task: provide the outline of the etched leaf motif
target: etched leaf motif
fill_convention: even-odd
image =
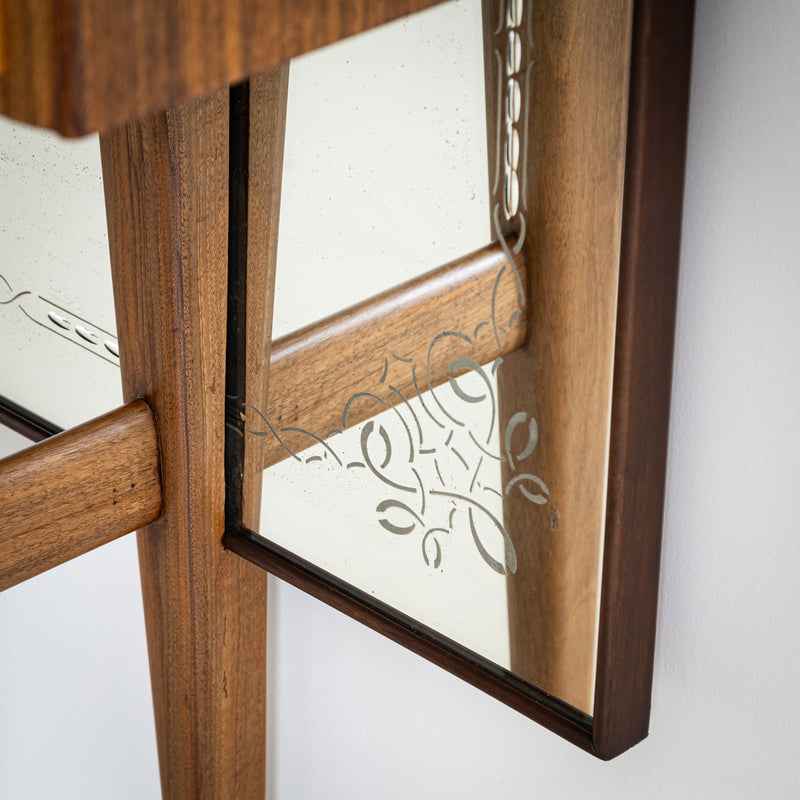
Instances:
[[[434,534],[438,532],[447,534],[448,530],[444,528],[433,528],[427,531],[422,541],[422,548],[423,558],[426,565],[431,566],[431,557],[428,552],[430,546],[429,542],[433,544],[433,567],[437,568],[441,565],[442,554],[441,547],[437,538]]]
[[[461,357],[451,361],[450,370],[454,372],[460,372],[466,370],[470,371],[479,377],[486,386],[486,394],[478,395],[470,395],[452,377],[448,379],[451,387],[457,396],[462,400],[468,403],[479,403],[488,397],[491,404],[491,414],[488,424],[488,433],[485,441],[489,443],[495,423],[496,409],[496,403],[491,381],[481,366],[471,358]]]
[[[477,549],[484,561],[494,570],[500,574],[515,573],[517,566],[517,559],[515,549],[509,535],[502,524],[490,513],[480,506],[476,506],[479,511],[483,512],[483,516],[490,520],[495,530],[501,534],[504,550],[504,563],[500,562],[491,555],[481,540],[475,520],[474,508],[469,507],[469,519],[472,536]]]
[[[517,571],[517,553],[496,504],[515,489],[529,502],[539,505],[547,503],[550,491],[540,477],[521,470],[521,463],[533,453],[538,443],[538,424],[532,415],[522,410],[512,415],[503,430],[498,430],[500,418],[494,379],[504,359],[497,354],[488,370],[472,357],[480,337],[495,336],[498,352],[502,352],[501,334],[523,314],[524,293],[520,293],[520,305],[506,321],[497,317],[496,297],[502,276],[517,277],[510,247],[517,253],[525,236],[523,224],[515,245],[499,237],[508,261],[497,272],[492,295],[491,315],[476,325],[472,336],[457,330],[445,330],[434,337],[428,348],[426,365],[415,357],[393,353],[385,356],[376,371],[377,390],[353,392],[342,409],[341,428],[332,428],[324,435],[297,426],[275,428],[261,412],[253,408],[256,418],[245,430],[254,436],[273,436],[291,457],[306,464],[325,460],[347,470],[362,469],[366,478],[378,480],[394,495],[404,497],[408,503],[387,498],[376,505],[379,526],[397,536],[418,535],[424,564],[439,569],[448,548],[458,538],[454,518],[459,509],[467,511],[471,538],[480,558],[499,576]],[[316,447],[312,455],[300,457],[280,438],[285,433],[301,434]],[[362,416],[364,403],[387,414],[369,419],[358,429],[353,418]],[[495,487],[495,470],[506,464],[507,484]],[[441,376],[444,356],[449,370],[446,383],[436,385],[434,374]],[[351,442],[331,439],[349,429],[359,432]],[[414,386],[408,397],[397,386]]]
[[[421,520],[414,511],[405,504],[400,501],[388,499],[379,503],[376,509],[377,513],[384,513],[390,508],[395,508],[403,510],[413,518],[410,524],[404,526],[393,522],[385,517],[379,519],[379,523],[383,528],[392,533],[400,535],[406,535],[411,533],[415,528],[417,523],[422,524]]]
[[[392,456],[392,448],[390,439],[383,425],[378,426],[378,432],[384,448],[381,465],[376,466],[371,457],[369,447],[369,440],[375,429],[374,421],[370,420],[362,429],[360,440],[361,453],[367,466],[375,476],[388,485],[398,490],[414,493],[418,490],[414,487],[398,483],[387,476],[384,470],[391,460]]]
[[[533,452],[538,440],[538,426],[535,419],[532,417],[528,420],[528,413],[521,411],[513,415],[507,424],[505,436],[505,441],[506,453],[509,466],[512,470],[516,467],[514,461],[515,457],[512,452],[512,438],[515,430],[518,426],[523,425],[528,421],[528,437],[526,444],[522,451],[516,456],[516,460],[520,461],[526,458]]]
[[[532,502],[538,504],[546,504],[547,498],[543,495],[549,495],[549,489],[540,478],[531,474],[525,473],[516,476],[508,482],[505,488],[506,495],[508,495],[513,487],[517,485],[522,495]],[[534,493],[525,486],[525,482],[533,484],[539,488],[545,494]]]

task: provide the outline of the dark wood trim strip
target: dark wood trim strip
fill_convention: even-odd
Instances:
[[[522,681],[516,676],[420,623],[247,529],[226,531],[224,542],[226,547],[264,569],[443,668],[548,728],[560,736],[591,753],[591,718],[561,701]]]
[[[230,90],[230,131],[227,348],[226,357],[225,460],[226,501],[225,506],[226,527],[245,525],[259,527],[263,470],[263,438],[245,437],[241,412],[244,402],[264,407],[267,396],[285,132],[289,66],[285,64]],[[249,637],[251,679],[247,685],[248,694],[238,700],[248,706],[249,716],[266,724],[266,636],[267,574],[248,563],[247,596],[241,599],[249,606],[243,614],[261,620],[260,628],[251,623]],[[237,753],[238,760],[247,760],[249,772],[265,774],[265,729],[250,732],[247,740],[250,750]]]
[[[240,526],[242,522],[244,475],[244,425],[241,410],[246,389],[247,316],[248,212],[250,125],[250,83],[244,82],[230,88],[228,269],[227,276],[227,332],[226,336],[225,401],[225,520],[226,527]]]
[[[609,477],[594,716],[594,746],[599,757],[610,759],[648,735],[663,513],[687,129],[694,0],[638,0],[634,13],[631,83],[622,232],[619,297],[612,406]]]
[[[523,344],[528,333],[526,315],[518,313],[519,295],[515,274],[519,274],[523,287],[527,288],[527,273],[522,253],[514,254],[514,270],[508,269],[508,259],[500,244],[495,243],[273,342],[270,363],[270,390],[264,415],[275,430],[299,426],[324,439],[331,429],[342,428],[342,415],[347,402],[356,392],[370,391],[388,408],[414,396],[416,390],[409,369],[397,379],[380,380],[394,353],[425,366],[431,344],[440,332],[456,329],[467,333],[473,341],[468,355],[483,365],[501,355],[505,357]],[[463,342],[450,338],[437,345],[429,377],[424,370],[417,375],[424,390],[429,379],[434,388],[449,378],[452,358],[463,353]],[[265,440],[265,467],[290,455],[274,436]],[[377,413],[375,404],[357,403],[350,407],[347,418],[348,426],[364,420]],[[281,431],[283,443],[296,453],[308,446],[311,439],[296,431]],[[255,430],[264,427],[264,422],[250,409],[245,427]],[[496,337],[491,323],[493,312],[499,326]]]
[[[0,423],[5,426],[34,442],[38,442],[60,433],[64,430],[0,394]]]
[[[0,461],[0,591],[6,589],[152,522],[158,517],[162,501],[159,467],[159,446],[152,412],[144,401],[137,400],[87,423],[55,436]]]
[[[245,380],[241,396],[250,405],[264,408],[267,403],[272,357],[272,330],[278,242],[289,73],[288,61],[271,72],[253,77],[250,81],[250,110],[248,214],[245,314],[243,331],[246,354],[244,360]],[[265,441],[263,437],[248,436],[244,441],[242,506],[240,522],[251,529],[259,530]]]

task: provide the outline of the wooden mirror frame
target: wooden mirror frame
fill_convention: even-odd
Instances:
[[[274,255],[248,260],[247,223],[229,272],[228,395],[234,401],[227,414],[228,493],[225,544],[229,549],[473,684],[600,758],[611,759],[645,737],[648,733],[663,509],[688,102],[693,3],[623,2],[600,7],[540,12],[542,26],[556,44],[536,40],[537,68],[555,86],[554,72],[570,57],[591,68],[630,71],[629,93],[617,86],[616,97],[603,97],[610,107],[596,124],[587,126],[592,136],[603,135],[601,126],[620,118],[623,127],[624,168],[618,277],[615,325],[598,353],[613,353],[610,445],[598,457],[608,460],[607,495],[600,500],[606,509],[593,715],[583,713],[552,692],[537,687],[252,531],[257,515],[248,511],[264,456],[246,456],[242,398],[250,405],[267,401],[267,376],[248,374],[247,349],[255,339],[267,355],[271,345],[261,308],[272,314],[267,274],[274,268]],[[356,330],[364,340],[374,341],[389,324],[377,309],[388,299],[401,303],[404,286],[375,299],[307,330],[307,343],[299,333],[290,346],[274,342],[270,367],[275,372],[271,390],[293,404],[301,386],[284,382],[283,350],[303,351],[308,371],[317,375],[335,352],[349,353]],[[557,116],[552,130],[575,116],[554,107],[586,100],[595,87],[579,69],[564,72],[556,88],[544,92],[545,115]],[[569,208],[595,248],[602,247],[597,232],[579,218],[592,204],[567,196],[583,189],[567,179],[559,211]],[[576,154],[549,147],[535,151],[548,156],[539,190]],[[526,279],[533,289],[557,295],[560,276],[554,282],[539,270]],[[483,255],[479,253],[447,268],[464,270],[464,280],[475,280],[473,268]],[[503,13],[503,3],[486,2],[484,28]],[[414,293],[426,295],[425,277],[414,282]],[[487,79],[487,105],[490,113],[496,101]],[[240,142],[249,141],[246,118],[239,130]],[[583,449],[569,467],[594,456]],[[429,295],[444,306],[449,300],[431,288]],[[248,163],[245,155],[238,174],[247,182]],[[326,342],[325,357],[313,355],[320,342]],[[584,302],[587,306],[597,286],[589,285]],[[563,393],[552,400],[554,404],[571,402]],[[245,85],[236,90],[243,99],[251,90]],[[630,39],[624,35],[626,18],[631,25]],[[501,390],[520,393],[516,386],[504,385]],[[616,241],[598,255],[616,251]],[[571,312],[582,311],[573,296]],[[525,349],[539,355],[530,340]],[[535,320],[548,312],[539,306]],[[497,234],[518,234],[510,228]],[[490,142],[494,127],[489,115]],[[239,209],[246,220],[246,203]]]
[[[245,209],[276,218],[287,71],[280,61],[434,3],[394,0],[337,17],[339,4],[316,0],[305,17],[291,3],[203,0],[207,15],[177,22],[165,3],[148,0],[120,3],[86,1],[79,9],[22,2],[3,5],[0,23],[0,112],[72,135],[100,130],[125,406],[0,462],[0,590],[137,528],[163,792],[167,796],[264,797],[266,577],[248,558],[408,647],[603,759],[612,758],[648,735],[686,138],[693,10],[692,1],[636,0],[620,6],[630,28],[624,156],[619,255],[601,601],[593,716],[587,716],[278,549],[262,547],[253,535],[259,472],[245,462],[236,480],[235,453],[228,453],[228,492],[225,488],[224,381],[255,381],[249,392],[266,391],[266,375],[242,376],[242,343],[269,345],[267,318],[227,319],[226,282],[231,277],[231,310],[271,287],[277,229],[242,231]],[[48,423],[8,403],[1,420],[37,440],[57,432]],[[247,263],[267,264],[264,286],[239,279]],[[557,5],[540,4],[553,25],[570,23]],[[56,480],[60,489],[57,505],[41,503]],[[216,59],[207,60],[208,41],[220,41]],[[104,459],[103,482],[97,482],[96,457]],[[247,517],[242,515],[241,495],[251,498]],[[248,85],[227,88],[251,75]],[[142,74],[164,78],[148,84]]]

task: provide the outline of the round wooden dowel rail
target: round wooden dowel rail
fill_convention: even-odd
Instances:
[[[148,524],[158,518],[161,507],[161,488],[158,439],[152,412],[144,400],[136,400],[109,413],[33,446],[0,461],[0,587],[1,591]]]
[[[281,432],[282,441],[299,452],[310,444],[307,435],[291,428],[299,424],[325,438],[327,432],[342,425],[342,410],[354,393],[368,389],[388,408],[400,403],[402,398],[416,395],[411,370],[394,380],[379,380],[384,358],[395,352],[422,366],[418,379],[423,389],[440,385],[452,374],[448,366],[459,350],[441,344],[429,374],[424,372],[431,343],[439,334],[455,327],[470,333],[485,326],[482,336],[475,336],[471,357],[484,365],[523,346],[528,332],[527,319],[523,316],[501,333],[502,343],[491,334],[492,313],[506,325],[520,304],[515,274],[519,276],[523,290],[527,294],[527,267],[522,253],[514,253],[514,271],[504,269],[509,262],[500,244],[494,243],[379,294],[273,342],[269,367],[270,385],[264,416]],[[264,441],[264,467],[269,467],[290,455],[275,436]],[[354,406],[348,415],[348,424],[352,425],[368,419],[377,410],[373,405]],[[249,411],[249,417],[257,427],[260,421]]]

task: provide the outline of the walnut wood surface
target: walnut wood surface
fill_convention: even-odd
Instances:
[[[546,508],[530,504],[521,495],[509,494],[504,511],[507,526],[521,532],[517,573],[508,580],[512,671],[585,712],[592,711],[600,565],[605,506],[608,432],[616,305],[632,0],[558,2],[525,3],[522,31],[524,48],[533,60],[522,94],[530,98],[520,164],[520,216],[525,218],[524,250],[530,277],[529,342],[507,359],[497,378],[502,430],[511,415],[523,407],[538,420],[539,442],[524,467],[542,477],[551,491]],[[485,5],[486,65],[498,64],[493,52],[497,46],[505,70],[505,37],[494,35],[500,15],[497,1]],[[487,121],[490,143],[497,141],[497,123],[498,101],[496,72],[487,68]],[[521,219],[500,225],[502,233],[520,229]],[[490,188],[495,188],[494,161],[490,156]],[[500,203],[503,180],[498,181],[495,198]]]
[[[228,207],[228,167],[229,93],[227,89],[197,101],[192,101],[100,136],[124,395],[146,397],[154,412],[161,441],[163,506],[161,519],[139,532],[139,551],[163,797],[264,798],[265,726],[263,698],[265,678],[264,574],[221,546],[224,529],[224,413]]]
[[[285,429],[299,427],[325,439],[330,430],[343,428],[343,413],[349,399],[357,392],[373,392],[389,408],[417,394],[410,369],[388,371],[395,356],[415,361],[420,392],[428,388],[427,368],[429,347],[439,333],[454,330],[466,333],[473,341],[468,355],[482,365],[510,352],[525,342],[526,326],[523,314],[512,317],[520,305],[517,286],[501,247],[494,244],[273,342],[269,390],[265,416],[287,447],[296,453],[314,443],[308,435]],[[448,379],[452,359],[463,354],[464,341],[451,338],[438,343],[431,364],[430,383],[435,386]],[[368,397],[349,406],[346,425],[351,426],[372,416],[384,407]],[[265,467],[290,456],[275,436],[265,437]],[[267,431],[264,421],[248,408],[245,422],[248,430]],[[526,274],[521,254],[516,254],[514,263],[524,285]],[[491,323],[493,307],[498,325],[499,348]],[[385,370],[388,377],[380,381]]]
[[[666,470],[671,385],[688,116],[694,0],[637,0],[634,15],[628,138],[621,237],[620,277],[610,440],[608,494],[598,647],[593,739],[596,754],[607,759],[617,755],[648,735],[653,669]]]
[[[273,303],[275,284],[287,98],[288,94],[289,67],[288,62],[271,73],[250,80],[250,158],[248,204],[246,331],[246,373],[245,402],[258,408],[266,408],[271,367]],[[243,524],[256,532],[260,526],[261,490],[266,441],[263,437],[246,436],[244,453],[244,479],[242,505]],[[274,392],[280,394],[284,391],[279,385]]]
[[[246,285],[245,356],[245,399],[252,404],[265,404],[268,390],[272,324],[278,237],[289,70],[288,62],[269,73],[251,78],[249,82],[248,174],[247,185]],[[258,531],[260,526],[263,462],[263,440],[249,436],[245,441],[243,469],[241,510],[243,523]],[[246,700],[253,705],[250,713],[266,722],[266,680],[267,676],[266,641],[267,575],[262,571],[260,584],[254,575],[250,576],[251,595],[248,601],[257,605],[262,615],[263,630],[259,629],[257,642],[263,663],[251,667],[260,670],[257,680],[258,694],[254,693]],[[238,754],[238,759],[247,758],[265,772],[265,733],[253,737],[249,751]],[[261,358],[251,358],[253,351],[261,354]]]
[[[3,6],[0,4],[0,76],[7,70],[7,56],[6,31],[5,12]]]
[[[0,113],[71,136],[105,130],[279,66],[280,62],[434,4],[440,0],[353,0],[344,4],[333,0],[130,0],[3,0],[0,10],[5,12],[6,71],[0,78]]]
[[[0,461],[0,591],[153,522],[158,517],[161,504],[158,443],[152,412],[143,400],[136,401]]]

